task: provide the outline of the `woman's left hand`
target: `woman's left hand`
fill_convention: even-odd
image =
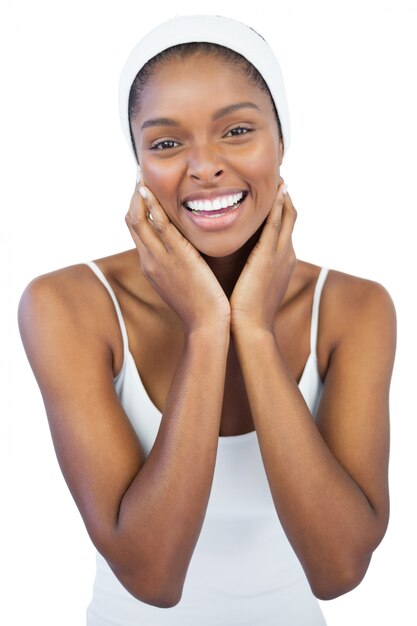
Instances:
[[[235,333],[247,329],[253,330],[258,329],[273,331],[276,314],[284,298],[297,260],[292,243],[292,233],[297,214],[288,193],[284,194],[284,182],[282,178],[273,205],[268,215],[259,239],[251,252],[235,286],[230,299],[231,313],[231,330]]]

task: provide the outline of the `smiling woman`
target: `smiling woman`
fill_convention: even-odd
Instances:
[[[288,109],[280,67],[268,43],[249,26],[222,16],[184,16],[165,21],[141,39],[129,57],[121,76],[119,98],[122,127],[140,173],[125,220],[134,243],[133,249],[37,277],[24,289],[19,306],[19,324],[24,346],[42,393],[58,461],[97,552],[97,573],[87,615],[87,626],[170,625],[325,625],[318,599],[329,600],[348,592],[360,583],[388,525],[389,389],[396,344],[395,305],[383,285],[296,259],[292,238],[297,213],[279,171],[290,140]]]

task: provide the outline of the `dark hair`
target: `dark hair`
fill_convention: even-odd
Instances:
[[[281,125],[274,101],[267,85],[259,71],[243,56],[235,51],[221,45],[210,42],[189,42],[172,46],[164,50],[153,57],[143,66],[136,76],[132,84],[129,95],[128,109],[129,125],[131,139],[137,162],[138,157],[131,127],[131,121],[139,111],[141,106],[141,99],[144,89],[156,68],[165,61],[181,59],[187,58],[198,52],[209,54],[216,56],[228,64],[231,64],[236,70],[240,72],[252,81],[256,86],[269,95],[276,119],[278,129],[279,139],[283,141],[282,130]]]

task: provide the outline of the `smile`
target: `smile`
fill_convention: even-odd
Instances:
[[[224,214],[240,205],[247,196],[247,192],[240,192],[235,195],[221,196],[212,200],[199,200],[186,202],[183,206],[194,214],[206,214],[205,217],[213,217]]]
[[[227,206],[217,209],[215,204],[218,199],[214,199],[213,204],[215,205],[212,209],[206,210],[193,210],[183,204],[183,207],[188,218],[198,227],[206,231],[218,231],[230,227],[238,220],[240,215],[244,212],[246,198],[248,197],[248,192],[241,192],[232,196],[228,196]],[[236,202],[236,196],[238,199]]]

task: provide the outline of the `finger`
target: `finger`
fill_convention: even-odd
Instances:
[[[260,238],[262,241],[262,245],[266,245],[269,249],[274,250],[276,249],[277,242],[281,226],[284,201],[284,191],[285,185],[283,182],[278,188],[272,208],[268,214],[267,219]]]
[[[136,189],[139,194],[144,198],[145,202],[146,210],[146,214],[145,216],[148,221],[153,222],[153,218],[147,206],[146,200],[147,194],[148,193],[141,193],[141,188],[142,190],[146,187],[145,186],[142,175],[140,174]]]
[[[125,217],[126,222],[133,238],[136,244],[143,250],[144,245],[148,252],[157,253],[166,249],[158,236],[147,216],[149,212],[145,201],[139,192],[140,184],[138,184],[135,189],[130,205],[129,210]]]
[[[283,209],[282,214],[281,221],[281,225],[278,238],[278,247],[284,246],[290,241],[294,227],[295,222],[297,218],[297,212],[287,191],[284,197]]]
[[[131,226],[128,220],[128,216],[126,214],[125,220],[134,243],[139,254],[140,259],[146,259],[149,255],[149,251],[136,232]]]
[[[168,251],[172,249],[171,236],[172,238],[172,224],[160,203],[149,187],[142,184],[138,190],[143,198],[149,213],[149,220],[158,236]]]

